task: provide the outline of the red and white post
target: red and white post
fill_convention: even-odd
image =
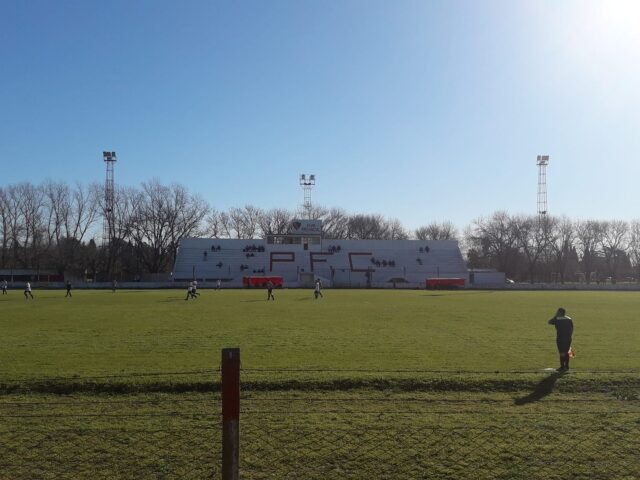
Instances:
[[[240,402],[240,348],[227,348],[222,350],[222,415],[223,419],[222,450],[222,480],[239,480],[239,424]]]

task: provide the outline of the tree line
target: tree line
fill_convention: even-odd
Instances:
[[[580,219],[576,220],[563,216],[512,215],[504,211],[499,211],[488,217],[478,219],[465,229],[463,243],[466,253],[468,266],[472,268],[496,268],[515,280],[534,282],[551,282],[580,281],[588,283],[608,281],[614,283],[620,280],[640,280],[640,221]]]
[[[181,238],[197,236],[220,238],[252,239],[287,233],[292,220],[308,215],[300,211],[279,208],[265,209],[250,205],[219,211],[181,184],[163,185],[156,179],[134,187],[118,187],[116,191],[109,238],[103,238],[103,220],[106,208],[102,184],[88,185],[49,181],[36,185],[26,182],[0,188],[0,270],[25,269],[48,270],[99,280],[135,278],[145,274],[168,273],[172,268]],[[460,233],[451,222],[432,222],[413,230],[405,229],[400,220],[377,214],[350,213],[340,208],[314,206],[310,212],[311,219],[323,220],[323,234],[326,239],[435,240],[458,240],[471,268],[496,268],[515,280],[541,281],[574,281],[581,274],[586,282],[610,278],[613,282],[629,276],[640,278],[640,221],[601,220],[572,220],[565,217],[514,215],[501,211],[474,221]]]
[[[0,270],[31,269],[39,271],[49,270],[102,281],[115,278],[131,280],[145,273],[160,273],[170,271],[181,239],[188,236],[201,234],[203,220],[210,210],[208,204],[199,196],[190,193],[187,188],[178,184],[164,185],[153,179],[136,187],[120,187],[114,192],[115,200],[109,238],[103,238],[103,220],[106,210],[103,187],[97,184],[87,185],[48,181],[36,186],[27,182],[0,188]]]

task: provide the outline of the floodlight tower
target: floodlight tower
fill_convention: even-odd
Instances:
[[[311,201],[311,190],[314,185],[315,187],[315,174],[301,174],[299,180],[299,184],[303,187],[304,193],[304,201],[303,208],[306,213],[308,219],[311,219],[311,212],[312,208]]]
[[[549,155],[537,155],[538,175],[538,183],[537,206],[537,211],[539,219],[541,219],[545,217],[547,213],[547,193],[546,172],[546,168],[549,163]]]
[[[114,236],[115,218],[115,214],[114,210],[115,204],[115,193],[114,170],[114,166],[117,161],[116,152],[110,151],[103,151],[103,159],[106,165],[106,173],[104,197],[104,209],[103,232],[103,246],[109,246]]]

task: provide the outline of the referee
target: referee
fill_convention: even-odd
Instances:
[[[556,329],[556,342],[559,354],[560,362],[560,368],[557,370],[563,372],[569,370],[569,351],[571,346],[573,330],[573,322],[571,317],[567,316],[564,308],[558,308],[555,316],[548,321],[548,324],[554,325]]]

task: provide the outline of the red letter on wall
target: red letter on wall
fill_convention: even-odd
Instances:
[[[295,252],[270,252],[270,270],[272,273],[274,263],[286,263],[295,262]]]
[[[324,258],[315,258],[318,257],[334,255],[332,253],[318,252],[310,252],[310,268],[312,273],[314,270],[314,264],[317,263],[326,263],[328,259]]]

